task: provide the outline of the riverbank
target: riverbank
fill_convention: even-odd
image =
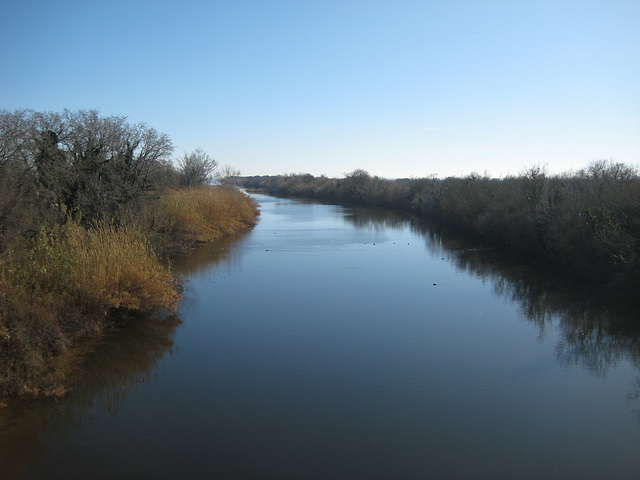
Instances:
[[[170,269],[170,259],[183,254],[198,243],[211,241],[254,226],[259,213],[257,203],[247,195],[232,187],[201,186],[187,189],[170,189],[142,208],[128,213],[117,221],[99,221],[87,226],[72,221],[53,227],[43,227],[30,238],[26,237],[15,242],[0,255],[0,398],[55,396],[63,395],[69,387],[66,369],[58,359],[82,340],[133,319],[137,315],[147,315],[159,308],[174,311],[180,298],[178,279]]]
[[[473,478],[480,464],[488,478],[519,478],[525,469],[532,478],[610,478],[612,464],[616,478],[633,478],[638,462],[640,342],[633,312],[618,314],[589,294],[503,254],[498,248],[476,248],[475,240],[394,210],[374,208],[351,208],[255,195],[261,206],[261,220],[254,230],[204,245],[172,264],[189,285],[178,319],[134,321],[130,327],[107,333],[85,358],[72,393],[58,400],[30,402],[0,410],[0,464],[16,478],[83,478],[148,477],[168,479],[199,476],[202,471],[215,478],[309,478],[393,477],[400,471],[408,478],[422,478],[426,469],[439,479],[457,471],[458,478]],[[460,445],[464,445],[466,471],[460,465]],[[551,447],[555,455],[540,463]]]
[[[633,298],[640,287],[640,178],[637,167],[598,160],[582,170],[553,176],[546,174],[543,168],[534,167],[518,176],[495,179],[473,173],[465,177],[384,180],[360,169],[350,173],[340,180],[304,174],[239,178],[238,183],[246,188],[259,189],[273,195],[313,198],[324,201],[400,209],[451,226],[460,231],[500,246],[512,252],[573,274],[577,278],[597,283],[601,289],[616,297]]]

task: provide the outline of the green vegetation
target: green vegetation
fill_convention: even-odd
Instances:
[[[188,155],[174,167],[170,158],[173,148],[168,137],[143,124],[129,125],[123,117],[102,117],[95,111],[44,113],[24,110],[13,112],[0,111],[0,397],[24,395],[58,395],[66,392],[65,369],[56,368],[58,356],[81,338],[97,333],[137,314],[146,314],[160,307],[175,310],[179,299],[178,284],[168,265],[170,256],[184,253],[198,242],[209,241],[254,225],[258,210],[254,200],[233,187],[208,185],[217,163],[200,150]]]
[[[310,197],[334,202],[387,207],[406,210],[456,228],[485,240],[501,245],[512,251],[573,273],[578,277],[597,282],[614,295],[634,296],[640,284],[640,177],[637,168],[613,162],[598,161],[579,171],[560,175],[548,175],[541,167],[534,167],[518,176],[496,179],[474,174],[464,177],[385,180],[358,169],[343,179],[332,179],[304,174],[269,177],[244,177],[238,180],[244,187],[264,190],[274,195]]]

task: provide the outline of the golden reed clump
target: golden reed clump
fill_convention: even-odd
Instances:
[[[71,223],[53,230],[43,228],[33,240],[23,247],[5,253],[0,259],[0,395],[56,392],[49,364],[52,357],[74,341],[79,336],[98,331],[108,323],[108,315],[118,311],[149,311],[158,306],[175,309],[180,297],[176,291],[174,278],[168,267],[160,265],[142,233],[129,228],[117,227],[112,223],[100,222],[90,229]]]
[[[169,268],[161,265],[142,234],[134,229],[115,225],[109,222],[99,222],[92,228],[87,229],[75,223],[71,223],[53,230],[43,228],[28,247],[4,255],[1,266],[3,280],[28,293],[36,300],[51,295],[65,297],[84,314],[107,313],[111,309],[120,308],[147,311],[158,305],[175,308],[179,297],[175,292],[173,278]]]
[[[76,225],[69,226],[64,236],[64,248],[74,256],[73,263],[74,267],[70,280],[68,294],[75,298],[83,310],[91,311],[95,308],[105,309],[122,308],[147,312],[157,306],[164,306],[170,309],[176,309],[179,296],[175,291],[173,277],[168,267],[162,266],[149,246],[145,237],[139,232],[130,228],[117,227],[111,223],[103,222],[88,230]]]
[[[258,207],[255,201],[237,189],[228,187],[212,187],[203,185],[195,187],[172,191],[160,199],[160,208],[166,216],[174,220],[176,230],[187,239],[198,242],[208,242],[226,235],[236,233],[249,227],[255,225]]]

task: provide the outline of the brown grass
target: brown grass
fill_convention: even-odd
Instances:
[[[207,242],[242,230],[255,224],[259,209],[253,199],[234,188],[204,186],[169,192],[118,225],[114,222],[100,222],[88,228],[72,222],[53,228],[43,228],[30,240],[22,240],[0,254],[0,397],[24,395],[56,395],[65,393],[64,371],[55,367],[57,355],[81,337],[99,332],[121,318],[135,312],[148,312],[160,306],[174,310],[180,298],[174,277],[155,252],[161,252],[164,259],[168,252],[179,253],[194,242]]]
[[[208,242],[243,230],[250,226],[255,225],[258,208],[256,203],[249,197],[235,188],[201,186],[173,191],[161,198],[160,203],[160,210],[164,216],[173,220],[176,232],[194,242]]]
[[[21,248],[6,252],[0,259],[0,395],[52,393],[57,390],[55,374],[49,367],[52,356],[58,353],[80,336],[97,331],[104,327],[109,314],[119,311],[148,311],[160,305],[174,310],[180,297],[175,290],[174,279],[169,269],[160,265],[142,234],[134,230],[116,227],[103,221],[90,230],[75,224],[69,224],[56,230],[42,229],[34,240]]]
[[[70,277],[69,294],[76,299],[81,310],[89,312],[97,308],[108,310],[121,308],[140,311],[148,311],[160,305],[172,309],[176,308],[179,296],[175,291],[173,277],[169,269],[161,265],[147,243],[146,239],[140,232],[102,222],[89,231],[75,225],[68,227],[65,237],[65,246],[69,252],[74,252],[74,267]]]

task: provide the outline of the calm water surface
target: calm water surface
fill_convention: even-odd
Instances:
[[[640,345],[638,333],[623,315],[577,302],[573,294],[549,290],[548,282],[506,262],[396,214],[291,201],[257,195],[263,209],[259,225],[251,232],[204,247],[174,266],[186,278],[187,290],[177,318],[148,319],[112,334],[92,347],[74,393],[64,400],[40,402],[0,413],[0,478],[28,478],[387,479],[640,479]]]

